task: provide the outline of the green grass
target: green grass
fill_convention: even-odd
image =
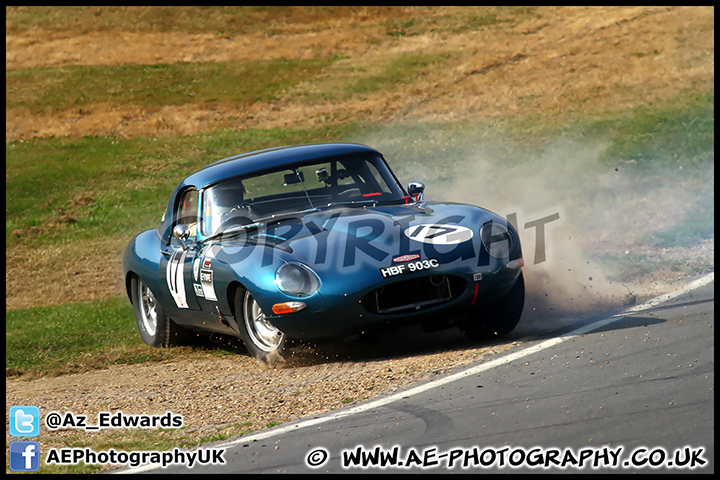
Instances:
[[[237,153],[286,144],[322,142],[364,131],[362,126],[345,124],[338,126],[326,126],[310,129],[284,129],[228,131],[196,136],[149,139],[120,139],[109,137],[87,137],[75,140],[61,139],[39,139],[6,143],[6,247],[21,244],[35,247],[73,241],[85,241],[96,238],[121,235],[129,240],[131,234],[156,225],[159,221],[171,192],[182,178],[212,162]],[[70,215],[77,223],[56,225],[41,232],[26,232],[29,228],[55,224],[64,213]]]
[[[656,259],[646,254],[634,252],[625,253],[621,252],[610,252],[612,253],[594,254],[591,256],[600,264],[608,268],[613,273],[607,277],[610,281],[626,282],[630,283],[637,278],[660,270],[674,272],[681,274],[696,274],[704,271],[714,266],[710,265],[701,266],[688,264],[687,259],[669,260]]]
[[[385,92],[402,88],[406,88],[422,78],[433,69],[444,68],[454,59],[454,55],[447,53],[442,54],[419,52],[412,52],[389,55],[375,61],[371,65],[361,68],[334,69],[328,81],[335,85],[335,88],[320,89],[317,96],[324,99],[342,99],[357,95],[362,96],[377,92]],[[313,101],[315,96],[307,96],[306,100]]]
[[[372,137],[376,132],[372,126],[347,124],[313,129],[284,129],[220,132],[198,136],[152,140],[144,139],[83,138],[78,140],[44,139],[6,144],[6,228],[8,245],[46,246],[74,242],[88,242],[97,237],[127,236],[157,224],[170,192],[181,178],[211,161],[237,153],[277,145]],[[101,367],[106,363],[140,362],[158,355],[151,349],[134,350],[138,340],[130,306],[125,300],[109,299],[109,301],[7,311],[7,370],[14,373],[29,371],[47,374]],[[606,118],[582,125],[578,137],[593,134],[614,138],[612,152],[603,160],[611,164],[619,158],[638,158],[635,175],[645,174],[650,165],[685,167],[684,173],[691,176],[696,166],[712,161],[714,148],[710,141],[713,137],[712,96],[708,96],[682,110],[676,107],[642,111]],[[450,124],[413,124],[385,128],[383,135],[394,140],[383,149],[397,170],[403,171],[423,162],[438,169],[438,181],[456,174],[452,162],[468,155],[475,142],[468,142],[469,130]],[[662,245],[687,245],[714,235],[714,210],[710,201],[698,214],[667,231],[658,231],[645,241]],[[626,279],[655,267],[645,259],[607,255],[602,260],[617,267],[619,276]],[[20,237],[11,233],[15,230],[43,224],[58,216],[57,209],[71,213],[78,222],[59,226],[41,235]],[[508,159],[531,156],[536,145],[549,140],[553,135],[517,142],[505,153]],[[507,140],[519,126],[504,124],[497,135]],[[475,126],[474,134],[481,138],[499,125]],[[72,206],[74,197],[91,191],[92,201]],[[87,364],[83,358],[99,355],[107,360]],[[664,150],[666,146],[685,143],[687,148]],[[693,135],[688,139],[689,123],[693,125]],[[419,137],[423,137],[423,142],[412,142]],[[680,264],[670,267],[684,270]],[[712,195],[712,190],[698,195]]]
[[[137,334],[132,307],[126,299],[112,298],[103,301],[69,304],[58,306],[8,310],[6,314],[6,375],[32,374],[37,375],[56,375],[96,369],[119,363],[128,364],[168,358],[167,351],[146,348]]]
[[[172,149],[182,146],[146,140],[118,141],[111,138],[85,138],[77,140],[60,140],[50,139],[6,143],[6,247],[21,242],[34,246],[116,234],[138,226],[139,219],[145,226],[149,216],[154,223],[160,220],[162,204],[157,201],[161,195],[168,195],[179,176],[171,174],[176,169],[191,168],[192,157],[184,157],[181,151]],[[78,222],[48,229],[41,238],[26,234],[17,235],[12,232],[49,224],[66,214]]]
[[[634,160],[645,170],[650,170],[670,166],[692,169],[714,160],[714,92],[680,98],[665,105],[653,107],[644,106],[618,115],[614,118],[601,120],[588,126],[584,131],[591,135],[599,134],[612,139],[612,146],[605,151],[603,160],[609,163],[619,159]]]
[[[689,217],[678,225],[668,230],[654,232],[642,240],[647,243],[666,248],[674,246],[687,247],[691,247],[698,244],[699,241],[709,239],[714,237],[714,191],[701,192],[706,195],[707,201],[698,204],[697,208],[693,216]]]
[[[336,57],[311,60],[272,59],[259,61],[187,63],[142,65],[96,66],[73,66],[6,70],[6,108],[24,108],[33,113],[52,112],[76,108],[78,114],[82,114],[83,108],[97,104],[124,105],[141,105],[145,108],[191,104],[211,104],[242,105],[261,100],[270,100],[296,84],[316,76],[325,68],[335,62]]]
[[[150,348],[143,343],[138,333],[134,318],[133,308],[126,297],[114,297],[103,300],[67,304],[58,306],[11,309],[6,312],[6,376],[13,377],[25,375],[33,377],[52,376],[102,369],[115,364],[137,364],[149,362],[157,362],[209,355],[237,355],[239,342],[214,343],[200,336],[193,344],[166,349]]]

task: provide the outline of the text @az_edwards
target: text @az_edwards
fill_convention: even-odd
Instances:
[[[176,429],[183,427],[183,419],[182,415],[175,414],[169,411],[163,414],[124,414],[121,410],[114,413],[102,411],[98,413],[96,423],[90,424],[86,415],[69,412],[62,414],[52,411],[45,416],[45,425],[49,430],[70,429],[78,429],[88,431],[94,431],[111,428],[130,428],[153,429],[157,428]]]

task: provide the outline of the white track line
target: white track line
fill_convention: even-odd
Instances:
[[[214,445],[215,449],[228,449],[246,443],[265,439],[299,429],[321,424],[334,420],[365,412],[446,384],[461,378],[477,374],[533,354],[603,327],[617,321],[626,315],[643,311],[669,301],[693,290],[714,282],[714,271],[688,284],[675,292],[656,297],[622,312],[596,321],[578,328],[560,336],[546,340],[538,344],[475,366],[470,368],[388,396],[369,401],[360,405],[342,410],[335,413],[273,428],[236,438],[228,442]],[[155,469],[160,467],[153,465],[145,465],[118,473],[139,473]]]

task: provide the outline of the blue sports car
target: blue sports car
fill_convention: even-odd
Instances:
[[[142,339],[150,346],[168,346],[193,330],[240,336],[250,353],[263,362],[282,361],[293,340],[338,339],[403,323],[418,323],[431,330],[456,326],[472,338],[507,334],[518,324],[524,305],[523,259],[517,231],[502,217],[473,205],[424,201],[424,184],[412,181],[405,190],[379,151],[357,144],[318,144],[272,148],[230,157],[214,163],[184,179],[171,194],[159,227],[135,235],[123,255],[123,278]]]

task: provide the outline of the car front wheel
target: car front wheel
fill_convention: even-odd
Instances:
[[[285,334],[268,322],[264,313],[250,292],[241,288],[236,295],[235,302],[235,310],[238,314],[241,337],[248,351],[257,359],[269,365],[275,365],[285,362],[286,350],[290,342]]]
[[[191,335],[190,331],[179,326],[168,317],[150,289],[139,277],[133,277],[131,281],[131,290],[133,306],[138,329],[142,339],[147,345],[155,347],[167,347],[173,345],[179,345],[185,342]]]
[[[521,317],[524,306],[525,293],[524,280],[522,272],[511,290],[496,302],[491,304],[472,308],[469,320],[459,327],[468,336],[474,339],[485,339],[497,336],[503,336],[511,332],[517,325]]]

